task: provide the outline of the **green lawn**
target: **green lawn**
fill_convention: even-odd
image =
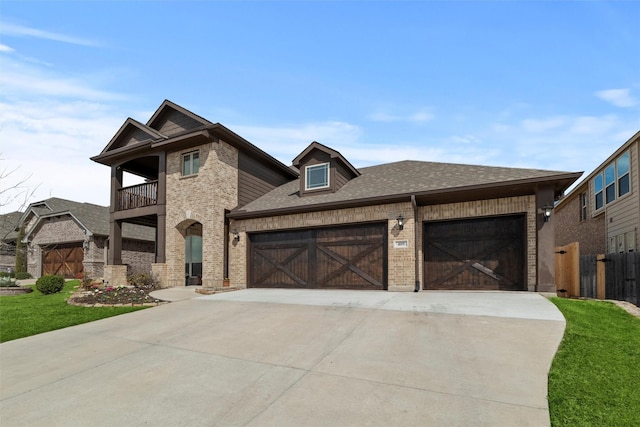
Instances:
[[[549,377],[549,405],[552,427],[566,426],[640,426],[640,320],[613,304],[607,302],[576,300],[552,297],[551,301],[561,310],[567,321],[566,329],[562,343],[552,365]]]
[[[44,295],[34,288],[33,293],[15,296],[0,296],[0,342],[3,342],[101,319],[142,309],[146,307],[82,307],[67,305],[66,300],[80,283],[77,279],[66,282],[63,292],[56,294]]]

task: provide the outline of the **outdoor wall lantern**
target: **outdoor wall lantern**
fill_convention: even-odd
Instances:
[[[233,233],[233,240],[237,242],[239,242],[240,238],[239,232],[237,230],[233,230],[232,235]]]
[[[404,219],[401,214],[397,218],[397,223],[399,230],[403,230],[404,226]]]
[[[548,222],[551,216],[552,211],[554,207],[551,205],[547,205],[549,204],[545,205],[541,208],[541,214],[542,212],[544,222]]]

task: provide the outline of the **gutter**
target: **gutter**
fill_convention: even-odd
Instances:
[[[418,229],[418,210],[417,203],[415,195],[411,195],[411,201],[413,209],[414,221],[414,246],[415,270],[415,283],[414,292],[419,292],[420,288],[419,267],[419,252],[417,243],[418,243],[419,232]]]

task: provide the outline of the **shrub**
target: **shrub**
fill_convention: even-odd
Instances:
[[[30,279],[32,276],[30,273],[26,272],[16,272],[15,274],[15,278],[18,280]]]
[[[147,290],[152,290],[157,288],[157,284],[153,277],[149,274],[145,273],[139,273],[135,274],[132,274],[127,277],[128,284],[136,288]]]
[[[46,275],[39,278],[36,282],[36,287],[41,293],[46,294],[51,294],[60,292],[63,289],[65,281],[64,277],[56,275]]]
[[[10,277],[9,272],[5,271],[0,271],[0,278]]]
[[[2,276],[1,278],[0,276],[0,287],[15,287],[19,286],[14,279],[9,278],[11,277],[6,276]]]

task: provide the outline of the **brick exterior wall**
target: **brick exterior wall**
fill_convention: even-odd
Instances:
[[[202,224],[203,246],[203,287],[220,287],[224,277],[225,210],[231,210],[238,205],[238,153],[236,149],[222,140],[186,150],[167,154],[166,235],[166,269],[156,265],[153,269],[166,277],[159,277],[163,286],[181,286],[185,284],[184,264],[185,256],[185,230],[195,222]],[[191,176],[182,176],[182,154],[199,150],[199,174]]]
[[[528,291],[535,291],[537,283],[537,251],[536,196],[526,196],[418,207],[418,241],[415,240],[415,228],[416,224],[411,203],[399,203],[357,208],[343,209],[231,221],[230,230],[237,229],[240,233],[240,241],[230,244],[230,276],[233,286],[246,287],[248,275],[248,240],[247,233],[302,228],[311,228],[320,226],[354,224],[366,222],[388,221],[388,290],[393,291],[413,291],[415,286],[415,249],[417,243],[418,253],[418,276],[422,287],[423,276],[422,222],[513,214],[524,214],[526,218],[527,278]],[[394,248],[395,240],[408,240],[408,248]],[[396,219],[399,214],[405,218],[403,230],[399,230]]]
[[[343,225],[386,221],[388,225],[388,289],[392,291],[413,290],[415,277],[415,259],[413,255],[415,246],[413,212],[411,203],[399,203],[375,206],[333,210],[286,215],[271,217],[231,221],[230,230],[238,229],[241,240],[232,242],[229,249],[229,263],[230,277],[232,286],[246,287],[248,275],[248,242],[247,233],[265,231],[272,231],[285,229],[310,228],[331,225]],[[393,240],[408,240],[409,248],[394,249]],[[396,218],[401,214],[406,219],[403,231],[398,229]]]
[[[583,191],[578,191],[572,195],[570,199],[563,200],[562,205],[554,210],[555,230],[555,242],[556,246],[563,246],[573,242],[578,242],[580,246],[580,255],[594,255],[606,253],[606,230],[605,213],[594,218],[589,210],[585,221],[580,221],[580,210],[581,208],[579,196]],[[588,191],[586,185],[584,191]]]
[[[526,242],[527,254],[526,258],[527,268],[527,286],[529,291],[535,291],[537,284],[537,248],[536,199],[535,195],[456,203],[419,207],[419,216],[422,221],[433,221],[513,214],[526,214]],[[422,229],[420,229],[419,236],[420,259],[423,259],[422,250]],[[420,276],[422,282],[423,268],[423,263],[420,263]]]

